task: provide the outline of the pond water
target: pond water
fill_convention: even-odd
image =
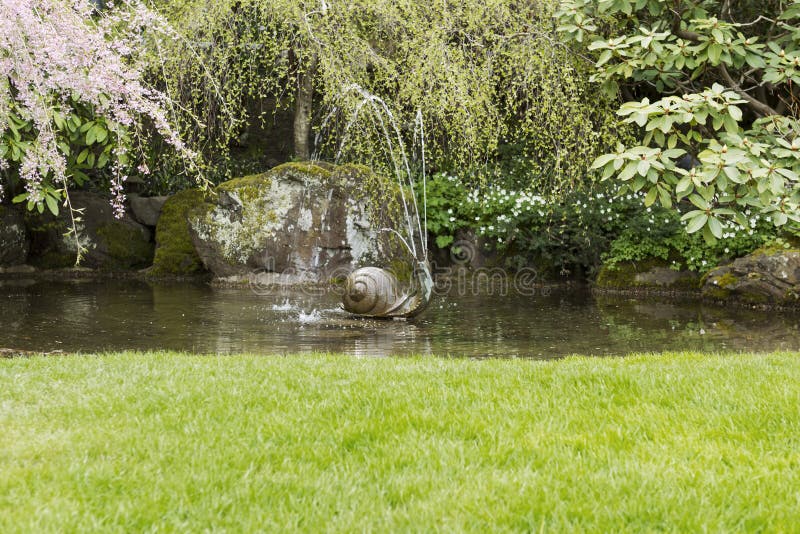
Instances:
[[[161,285],[135,281],[29,282],[0,280],[0,346],[23,350],[81,352],[164,349],[208,353],[232,353],[247,352],[277,354],[316,351],[340,352],[360,356],[428,354],[474,357],[516,357],[549,358],[570,354],[617,355],[640,351],[690,350],[738,351],[800,350],[800,314],[731,309],[697,303],[676,303],[595,297],[586,291],[555,289],[530,295],[452,294],[436,297],[426,313],[412,322],[355,319],[339,309],[337,294],[316,295],[293,292],[213,288],[202,284]]]

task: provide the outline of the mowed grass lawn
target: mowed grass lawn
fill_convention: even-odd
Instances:
[[[207,356],[129,353],[94,356],[40,357],[0,360],[0,532],[218,532],[550,531],[800,532],[800,354],[740,355],[667,354],[608,358],[571,358],[551,362],[420,358],[362,359],[333,355],[271,356]]]

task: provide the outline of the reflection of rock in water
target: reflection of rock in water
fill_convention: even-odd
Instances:
[[[680,347],[682,341],[692,341],[700,344],[700,348],[708,344],[710,349],[720,347],[735,350],[753,350],[753,340],[762,340],[764,350],[795,349],[800,338],[800,313],[772,313],[737,307],[728,308],[704,304],[698,301],[682,303],[671,301],[658,302],[654,300],[646,302],[603,296],[596,299],[601,316],[611,335],[621,340],[644,339],[654,350],[661,344]]]
[[[209,312],[207,303],[212,293],[209,287],[202,284],[169,284],[151,283],[149,291],[152,298],[152,334],[164,342],[163,348],[178,348],[182,350],[189,350],[193,347],[199,347],[203,345],[202,339],[216,322],[216,315]]]
[[[394,355],[431,354],[432,350],[429,339],[416,325],[406,322],[397,322],[388,327],[384,325],[377,328],[361,331],[362,335],[355,339],[352,351],[355,356],[368,357],[386,357]]]
[[[30,288],[35,285],[35,281],[15,280],[8,280],[4,281],[0,281],[0,301],[2,301],[2,325],[4,337],[16,332],[24,331],[24,326],[30,310]],[[29,283],[19,284],[19,282],[33,282]]]

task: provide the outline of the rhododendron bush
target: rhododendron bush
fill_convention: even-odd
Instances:
[[[157,132],[190,164],[195,156],[184,144],[170,120],[172,103],[166,95],[145,83],[140,55],[148,39],[170,37],[170,28],[159,16],[137,0],[124,0],[98,14],[88,0],[0,0],[0,168],[17,181],[16,202],[27,202],[28,208],[43,212],[46,207],[56,215],[61,204],[69,207],[69,187],[86,181],[88,169],[102,169],[109,177],[111,201],[117,216],[123,215],[125,199],[123,185],[132,169],[141,174],[148,172],[140,157],[147,135]]]

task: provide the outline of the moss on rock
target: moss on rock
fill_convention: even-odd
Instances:
[[[21,264],[26,262],[29,250],[29,241],[28,234],[25,228],[24,216],[17,210],[0,205],[0,266],[13,265]]]
[[[64,218],[53,218],[47,213],[42,215],[32,212],[27,212],[25,216],[26,225],[31,238],[31,250],[28,262],[39,269],[60,269],[74,266],[77,258],[77,251],[73,248],[72,243],[67,241],[66,234],[69,229]]]
[[[688,291],[696,291],[699,287],[699,278],[695,273],[687,271],[676,271],[670,268],[665,260],[658,258],[653,258],[638,262],[627,262],[603,266],[600,270],[595,282],[596,287],[600,289],[617,290],[640,289],[650,289]]]
[[[797,306],[800,302],[800,250],[780,246],[763,248],[747,256],[738,259],[728,265],[717,268],[706,276],[703,287],[703,294],[707,299],[722,300],[734,299],[747,304],[760,305]]]
[[[98,245],[104,247],[109,260],[101,267],[105,269],[125,269],[146,267],[152,262],[154,249],[148,235],[139,228],[120,221],[113,221],[106,224],[99,225],[96,230]]]
[[[169,198],[164,205],[156,229],[156,250],[152,268],[149,273],[156,276],[175,275],[194,275],[205,271],[203,264],[194,247],[189,230],[189,215],[205,209],[210,209],[210,205],[205,203],[209,193],[199,190],[186,190],[178,193]]]
[[[269,189],[271,182],[271,178],[265,173],[252,175],[230,180],[221,184],[217,187],[217,191],[222,193],[235,194],[242,204],[251,202],[257,199],[263,187]]]
[[[107,197],[90,192],[75,191],[71,193],[72,206],[81,212],[80,220],[77,224],[77,238],[84,253],[81,264],[85,267],[106,270],[143,268],[151,264],[154,250],[150,230],[135,221],[127,214],[117,219]],[[57,217],[46,211],[42,214],[27,212],[26,225],[31,236],[31,250],[29,263],[43,269],[74,267],[78,253],[78,246],[68,210],[62,210]]]
[[[607,289],[623,289],[637,287],[636,276],[637,274],[646,272],[655,267],[661,267],[665,266],[665,261],[656,259],[651,259],[640,262],[628,262],[602,266],[598,273],[595,283],[597,287]]]
[[[237,276],[260,270],[271,272],[296,272],[298,277],[316,280],[326,279],[344,269],[370,264],[384,266],[393,257],[407,257],[401,243],[390,234],[379,230],[400,223],[402,215],[398,184],[388,178],[374,174],[367,167],[356,165],[334,165],[318,162],[295,162],[278,166],[265,173],[236,178],[219,185],[216,190],[217,198],[190,213],[190,233],[196,250],[209,270],[219,277]]]

